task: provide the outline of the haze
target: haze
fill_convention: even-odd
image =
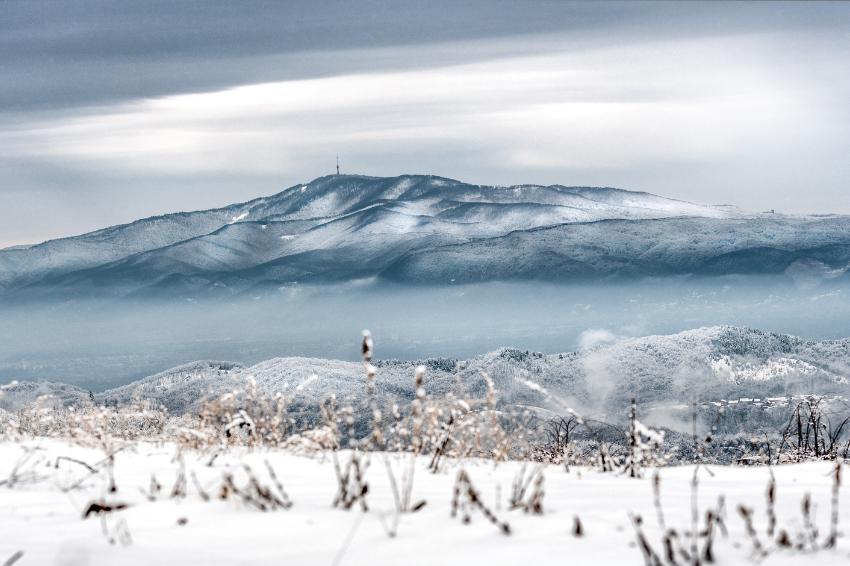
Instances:
[[[845,284],[824,284],[816,288],[795,286],[786,276],[732,277],[716,278],[668,278],[618,284],[560,285],[541,283],[498,283],[441,287],[408,287],[370,282],[317,286],[294,286],[269,296],[221,301],[176,302],[155,300],[142,302],[68,301],[4,308],[0,334],[0,381],[15,379],[47,380],[74,384],[98,391],[132,381],[187,362],[206,359],[250,364],[278,356],[299,356],[357,361],[361,329],[369,328],[375,337],[377,359],[470,358],[505,346],[549,353],[574,351],[629,337],[674,333],[703,326],[729,324],[798,335],[813,339],[832,339],[850,335],[850,305]]]

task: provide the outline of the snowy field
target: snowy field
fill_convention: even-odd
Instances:
[[[544,478],[541,515],[510,508],[512,485],[523,466],[520,462],[446,461],[435,475],[427,470],[428,457],[417,459],[411,498],[412,506],[424,499],[424,508],[397,516],[386,463],[400,479],[410,455],[376,453],[364,455],[367,513],[356,502],[349,511],[332,505],[338,485],[330,452],[302,456],[280,450],[229,449],[210,462],[210,453],[183,452],[185,495],[175,445],[139,442],[115,453],[114,469],[115,492],[110,494],[102,451],[50,438],[0,443],[0,564],[20,551],[19,565],[197,565],[282,564],[321,565],[344,564],[395,565],[563,563],[608,565],[645,563],[629,513],[642,515],[647,540],[663,559],[662,532],[654,499],[654,469],[645,470],[642,480],[583,468],[550,465],[540,469]],[[715,528],[714,559],[717,564],[850,564],[850,540],[840,535],[835,549],[822,548],[829,535],[834,465],[828,461],[773,467],[776,484],[776,535],[769,540],[766,494],[771,471],[768,467],[709,467],[698,470],[698,503],[700,530],[707,510],[717,509],[719,495],[726,499],[719,512],[729,536]],[[676,529],[689,548],[693,466],[663,468],[658,471],[660,500],[666,527]],[[462,522],[463,508],[452,518],[452,503],[456,477],[464,468],[483,504],[511,529],[507,535],[471,505],[469,525]],[[232,474],[232,485],[245,494],[252,492],[246,464],[259,485],[270,490],[273,499],[292,502],[291,507],[264,511],[232,491],[225,500],[219,497],[224,478]],[[755,533],[767,556],[758,556],[738,506],[752,507]],[[839,494],[839,534],[850,521],[850,500],[845,489]],[[817,536],[805,523],[800,501],[810,493]],[[804,540],[805,550],[778,547],[774,541],[784,529],[793,546]],[[125,509],[97,514],[91,503],[109,506],[125,504]],[[285,496],[269,473],[266,460],[282,485]],[[530,477],[534,464],[526,465],[526,475]],[[397,535],[390,536],[397,517]],[[339,452],[342,463],[350,453]]]

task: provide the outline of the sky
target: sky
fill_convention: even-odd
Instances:
[[[332,172],[337,153],[343,172],[387,176],[409,173],[436,174],[474,183],[502,185],[526,183],[621,187],[692,201],[795,213],[850,213],[850,3],[576,3],[553,1],[251,1],[0,0],[0,247],[38,242],[166,212],[210,208],[269,194]]]

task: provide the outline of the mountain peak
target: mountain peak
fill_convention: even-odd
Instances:
[[[831,275],[840,264],[850,240],[850,228],[845,217],[790,218],[771,215],[746,216],[736,211],[679,201],[647,193],[612,188],[530,184],[506,186],[475,185],[440,176],[407,174],[391,177],[344,174],[323,176],[272,195],[216,209],[159,216],[18,250],[0,251],[0,296],[9,293],[68,293],[123,295],[140,293],[229,294],[245,292],[259,285],[274,287],[299,282],[326,282],[379,277],[399,281],[437,284],[527,278],[566,282],[584,279],[691,273],[782,272],[793,262],[807,259],[798,250],[824,249],[813,256]]]

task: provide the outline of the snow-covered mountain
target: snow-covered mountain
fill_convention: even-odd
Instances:
[[[507,348],[466,360],[378,361],[377,392],[387,400],[411,400],[414,368],[421,363],[427,367],[426,389],[431,396],[462,391],[479,399],[487,395],[483,373],[493,377],[504,403],[549,409],[558,408],[529,382],[535,384],[576,407],[597,412],[619,412],[633,395],[644,405],[678,404],[692,400],[708,401],[725,399],[774,397],[802,393],[850,394],[850,339],[816,342],[785,335],[735,327],[710,327],[669,335],[626,339],[576,352],[557,354],[543,354]],[[178,414],[196,409],[203,400],[246,387],[252,379],[261,392],[293,394],[308,408],[333,394],[339,399],[362,397],[365,391],[364,371],[361,363],[311,358],[276,358],[248,367],[222,362],[200,362],[184,365],[96,395],[98,402],[111,404],[148,399]],[[24,403],[56,389],[56,394],[70,404],[86,399],[86,393],[69,385],[22,383],[6,390],[6,406],[14,399]]]
[[[850,260],[850,218],[841,216],[747,215],[732,208],[698,205],[644,193],[605,188],[524,185],[509,187],[478,186],[435,176],[372,177],[343,175],[323,177],[270,196],[213,210],[170,214],[23,248],[0,250],[0,296],[59,294],[117,296],[138,294],[231,295],[262,287],[273,288],[290,283],[344,281],[369,277],[439,284],[466,281],[517,279],[573,280],[579,278],[697,273],[778,273],[794,265],[817,270],[831,277],[843,275]]]

